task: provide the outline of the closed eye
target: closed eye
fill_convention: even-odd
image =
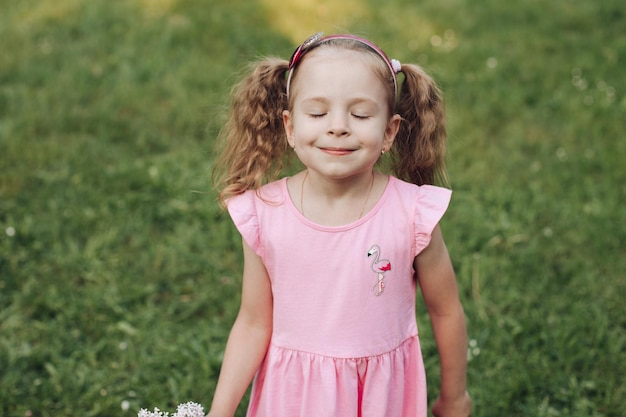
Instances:
[[[358,119],[365,120],[365,119],[369,119],[371,117],[367,115],[358,114],[354,114],[353,112],[352,116]]]
[[[311,113],[310,112],[309,117],[314,118],[320,118],[326,115],[326,113]]]

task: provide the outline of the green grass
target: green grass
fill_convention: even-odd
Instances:
[[[131,416],[144,406],[172,410],[179,402],[196,401],[208,408],[217,377],[225,341],[238,307],[241,262],[239,236],[216,203],[209,178],[215,137],[224,118],[229,90],[246,62],[260,55],[289,56],[296,41],[277,22],[277,9],[289,18],[290,6],[270,1],[211,1],[0,0],[0,289],[0,416]],[[626,164],[626,80],[626,9],[619,0],[597,2],[528,0],[516,2],[446,0],[418,2],[399,0],[386,2],[358,1],[358,20],[342,14],[333,21],[332,1],[323,9],[304,1],[298,3],[315,11],[292,19],[303,19],[299,29],[337,27],[369,36],[403,62],[420,62],[439,80],[446,97],[449,131],[449,172],[454,193],[452,205],[442,225],[458,276],[472,340],[469,381],[476,416],[622,416],[626,406],[626,307]],[[425,310],[417,306],[432,397],[436,395],[438,364]]]

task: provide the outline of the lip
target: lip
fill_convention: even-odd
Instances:
[[[319,149],[321,150],[321,151],[327,154],[335,156],[341,156],[348,155],[355,151],[354,149],[344,148],[324,147]]]

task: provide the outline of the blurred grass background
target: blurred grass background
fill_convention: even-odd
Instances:
[[[142,407],[172,410],[179,402],[196,401],[208,408],[218,373],[225,341],[238,307],[241,262],[239,236],[217,206],[209,177],[215,137],[224,119],[229,91],[247,62],[265,54],[288,58],[297,44],[314,31],[351,32],[368,36],[401,61],[421,63],[441,84],[447,102],[449,131],[449,169],[454,198],[442,227],[457,270],[469,327],[469,384],[476,416],[623,416],[626,409],[626,279],[626,139],[626,7],[621,0],[586,1],[404,0],[293,1],[199,0],[0,0],[0,415],[8,417],[51,416],[132,416]],[[438,363],[425,309],[417,306],[432,399],[437,393]]]

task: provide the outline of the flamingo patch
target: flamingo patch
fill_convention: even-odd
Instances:
[[[386,272],[391,270],[391,264],[389,260],[385,259],[380,259],[380,247],[377,245],[373,245],[368,251],[367,255],[369,259],[372,255],[374,258],[372,259],[371,268],[376,275],[376,280],[373,289],[376,296],[382,295],[385,287],[384,277]]]

